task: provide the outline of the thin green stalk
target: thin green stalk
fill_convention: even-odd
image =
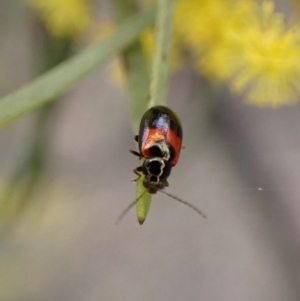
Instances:
[[[172,5],[175,0],[158,0],[157,4],[156,23],[156,36],[154,53],[152,65],[150,88],[150,98],[148,106],[149,108],[156,105],[161,105],[166,103],[166,99],[168,87],[169,74],[172,37]],[[144,194],[137,202],[136,205],[137,215],[139,223],[142,224],[145,220],[150,206],[151,196],[149,193],[145,193],[145,188],[143,185],[144,175],[137,182],[137,197]]]
[[[155,48],[152,66],[151,76],[150,93],[150,98],[148,106],[149,108],[156,105],[162,105],[166,103],[169,75],[170,63],[172,40],[172,5],[175,0],[158,0],[158,4],[156,22],[156,35]]]
[[[146,12],[137,16],[133,16],[119,27],[115,34],[103,41],[96,44],[44,74],[29,84],[17,91],[7,96],[0,99],[0,127],[4,126],[16,119],[52,101],[57,97],[66,91],[86,75],[90,73],[118,52],[119,52],[138,36],[141,31],[153,21],[154,13],[152,9]]]
[[[140,120],[142,115],[147,108],[147,100],[149,93],[150,76],[146,59],[142,48],[141,41],[137,39],[123,50],[121,54],[121,58],[124,64],[124,68],[126,73],[126,82],[129,93],[129,101],[132,118],[132,125],[134,134],[138,134]],[[114,8],[114,12],[118,23],[122,22],[127,16],[136,12],[137,8],[137,0],[131,0],[126,1],[122,0],[113,0]],[[142,206],[137,207],[137,217],[139,222],[143,223],[150,206],[151,199],[151,195],[145,193],[143,199]],[[141,194],[140,189],[144,190],[144,187],[139,185],[138,184],[136,194],[137,199]],[[136,203],[141,205],[141,202]]]
[[[126,85],[128,89],[129,99],[129,103],[131,111],[133,132],[137,135],[139,127],[140,119],[147,108],[147,102],[150,78],[148,64],[144,53],[142,47],[140,39],[136,39],[125,48],[120,55],[126,75]],[[138,0],[113,0],[114,8],[114,14],[118,23],[122,23],[128,16],[138,12],[137,4]]]

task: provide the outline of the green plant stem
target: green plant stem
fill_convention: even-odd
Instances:
[[[156,22],[155,24],[156,28],[156,35],[154,55],[153,59],[151,75],[150,94],[150,98],[148,106],[149,108],[156,105],[162,105],[166,103],[169,75],[170,63],[172,40],[172,5],[175,0],[158,0]]]
[[[121,58],[124,64],[124,68],[126,73],[126,82],[129,92],[129,101],[132,118],[132,126],[134,134],[137,134],[139,129],[139,125],[141,117],[147,108],[147,101],[149,90],[150,77],[146,59],[142,48],[141,41],[137,39],[123,50],[121,54]],[[118,23],[122,22],[127,16],[136,12],[137,6],[136,0],[130,0],[126,1],[122,0],[113,0],[114,8],[114,13]],[[143,199],[137,202],[137,218],[140,224],[145,220],[151,202],[151,195],[147,193],[144,193]],[[144,190],[144,187],[137,185],[136,198],[138,198]]]
[[[128,89],[130,109],[131,109],[132,121],[132,126],[134,134],[138,133],[140,119],[147,107],[147,99],[150,79],[148,65],[142,47],[140,39],[136,39],[125,48],[120,55],[126,75],[126,85]],[[128,16],[138,12],[137,7],[137,0],[113,0],[114,8],[114,14],[118,24],[121,24]]]
[[[167,95],[171,52],[172,34],[172,8],[173,0],[158,0],[155,27],[156,25],[156,33],[155,46],[151,72],[150,93],[150,99],[148,105],[149,108],[156,105],[161,105],[166,103],[166,97]],[[141,176],[137,182],[137,197],[143,193],[145,195],[137,201],[136,207],[139,224],[143,224],[146,218],[150,206],[151,196],[149,193],[145,193],[145,188],[143,184],[144,176]],[[144,162],[141,159],[141,164]]]
[[[115,34],[103,41],[96,44],[44,74],[26,86],[15,92],[1,99],[0,100],[0,127],[4,126],[21,116],[26,114],[45,104],[50,102],[63,93],[85,76],[90,73],[118,52],[125,48],[130,42],[136,38],[143,29],[153,21],[154,14],[153,10],[150,10],[137,16],[133,16],[119,27]]]

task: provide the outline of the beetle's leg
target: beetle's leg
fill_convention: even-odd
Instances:
[[[136,183],[138,179],[142,176],[142,167],[140,166],[136,168],[132,171],[137,175],[139,176],[135,179],[131,181],[134,183]]]
[[[140,153],[133,150],[129,150],[129,152],[136,156],[138,156],[140,159],[142,157]]]
[[[140,136],[136,135],[135,134],[134,139],[137,143],[138,141],[138,137]]]
[[[161,181],[163,182],[161,183],[163,183],[165,187],[169,187],[169,184],[167,180],[165,179]]]
[[[141,176],[142,170],[143,172],[142,166],[139,166],[133,170],[134,173],[140,176]]]

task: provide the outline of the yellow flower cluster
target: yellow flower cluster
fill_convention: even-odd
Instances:
[[[232,91],[244,94],[246,101],[261,106],[271,106],[275,107],[293,102],[299,98],[300,90],[300,26],[286,26],[282,14],[276,13],[272,1],[242,0],[176,0],[174,14],[174,36],[173,67],[178,67],[180,61],[179,48],[183,46],[191,50],[197,70],[213,80],[226,81]],[[45,24],[50,34],[56,37],[73,37],[83,32],[91,24],[92,19],[89,7],[89,0],[27,0]],[[153,46],[154,33],[151,29],[146,31],[140,36],[146,53],[150,56]]]
[[[282,15],[275,12],[272,1],[264,1],[260,4],[253,0],[236,1],[224,0],[179,0],[175,7],[175,31],[185,46],[191,49],[195,59],[196,69],[213,79],[227,81],[232,90],[244,94],[247,101],[259,106],[271,106],[275,107],[293,102],[299,98],[300,90],[300,27],[286,27]]]
[[[43,21],[49,33],[56,37],[60,38],[65,37],[73,37],[83,32],[89,26],[91,21],[91,17],[89,8],[88,4],[89,0],[27,0],[30,6],[36,11],[39,16]]]

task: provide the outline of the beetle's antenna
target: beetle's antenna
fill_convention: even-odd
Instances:
[[[206,215],[196,207],[190,203],[179,198],[167,192],[162,190],[157,190],[159,191],[164,194],[165,194],[170,197],[176,200],[181,203],[185,204],[186,205],[195,211],[203,217],[206,218]]]
[[[115,223],[117,225],[129,211],[145,194],[148,191],[146,190],[140,195],[131,203],[125,208],[118,218]]]

